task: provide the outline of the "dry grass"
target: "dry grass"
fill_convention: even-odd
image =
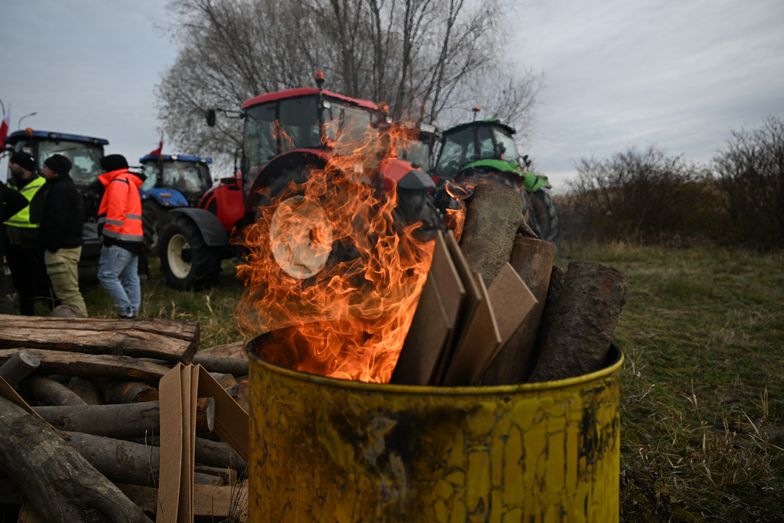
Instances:
[[[615,245],[583,248],[560,253],[562,260],[588,259],[610,264],[626,273],[629,286],[628,300],[618,330],[618,340],[628,360],[623,372],[621,493],[622,515],[626,521],[766,521],[781,520],[780,508],[784,505],[784,366],[781,353],[784,334],[784,255],[763,255],[707,248],[680,250]]]

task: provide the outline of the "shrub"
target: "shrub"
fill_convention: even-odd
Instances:
[[[652,146],[642,152],[633,147],[606,160],[581,159],[577,167],[578,179],[569,183],[570,193],[559,200],[561,213],[564,239],[578,241],[600,241],[623,240],[639,242],[676,244],[715,237],[722,228],[721,197],[707,169],[686,161],[681,156],[668,156],[661,150]]]

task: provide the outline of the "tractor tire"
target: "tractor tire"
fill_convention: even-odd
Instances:
[[[144,200],[142,208],[144,243],[148,250],[153,255],[158,255],[159,253],[161,235],[163,230],[167,225],[169,216],[167,211],[154,200],[152,198]]]
[[[206,244],[198,227],[188,217],[180,216],[174,218],[164,230],[161,236],[160,245],[160,266],[168,286],[178,290],[198,290],[213,285],[217,280],[220,273],[221,258],[218,251]]]
[[[559,236],[559,220],[556,207],[549,193],[544,190],[539,190],[532,193],[527,193],[528,205],[528,224],[541,239],[555,243]]]
[[[301,190],[290,190],[290,183],[301,184],[307,182],[309,169],[315,166],[295,159],[268,179],[265,191],[255,191],[248,207],[257,221],[262,208],[272,208],[269,236],[274,259],[281,270],[289,276],[302,280],[307,280],[316,276],[342,262],[347,262],[359,256],[352,239],[332,240],[332,229],[319,202],[305,202]],[[441,212],[435,206],[433,196],[426,191],[400,189],[398,193],[398,206],[394,212],[395,226],[399,232],[405,227],[419,220],[424,224],[413,233],[418,240],[427,241],[433,238],[438,230],[443,230],[443,220]]]

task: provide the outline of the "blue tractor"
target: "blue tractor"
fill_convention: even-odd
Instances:
[[[169,222],[169,209],[196,206],[202,195],[213,185],[209,167],[212,162],[212,158],[189,155],[155,155],[149,154],[139,159],[146,179],[141,188],[143,211],[143,223],[145,244],[152,254],[158,255],[160,234]]]

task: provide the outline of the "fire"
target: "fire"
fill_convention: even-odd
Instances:
[[[379,169],[382,161],[393,155],[391,145],[402,131],[395,127],[383,132],[370,131],[356,144],[335,144],[337,153],[321,168],[311,169],[308,181],[299,185],[292,183],[275,199],[276,204],[259,207],[257,222],[245,230],[244,241],[250,252],[238,273],[247,288],[238,310],[239,327],[249,336],[269,332],[269,340],[261,349],[266,360],[301,371],[366,382],[388,382],[410,326],[431,262],[432,241],[419,241],[414,235],[420,224],[403,226],[396,221],[397,192],[394,187],[385,187]]]

